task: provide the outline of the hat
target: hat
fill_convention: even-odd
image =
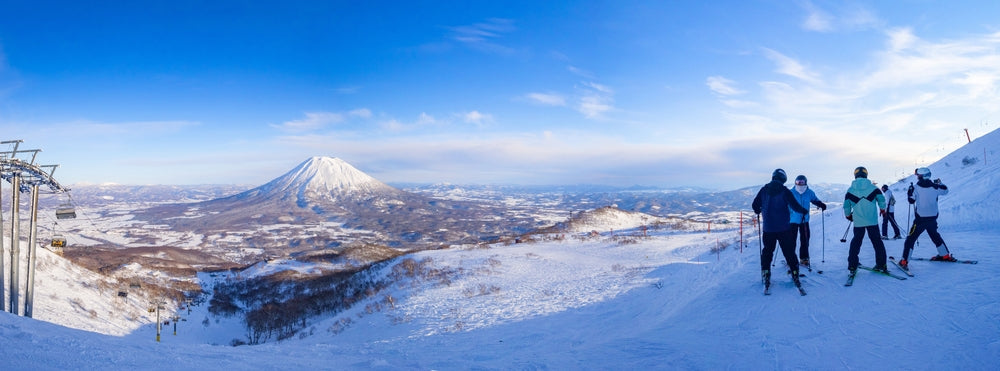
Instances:
[[[785,183],[787,180],[787,176],[784,170],[779,168],[779,169],[774,170],[772,174],[772,180],[776,180],[780,182],[781,183]]]
[[[918,177],[926,179],[927,178],[931,177],[931,172],[929,168],[923,167],[916,169],[915,173]]]
[[[868,176],[868,171],[865,167],[861,166],[859,166],[854,170],[854,174],[855,178],[867,178]]]
[[[798,175],[795,179],[795,184],[798,185],[806,185],[807,183],[807,178],[803,175]]]
[[[883,184],[881,188],[883,191],[888,190],[889,186],[888,188],[888,185]]]

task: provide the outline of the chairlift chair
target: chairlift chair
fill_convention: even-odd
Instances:
[[[75,209],[69,204],[65,204],[56,209],[56,215],[57,219],[61,220],[66,219],[76,219],[76,214]]]
[[[56,247],[61,248],[66,246],[66,240],[64,237],[60,236],[54,236],[52,240],[51,245],[52,247]]]

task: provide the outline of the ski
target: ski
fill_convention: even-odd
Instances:
[[[895,278],[899,280],[906,280],[907,278],[903,276],[896,275],[896,274],[877,271],[869,267],[859,265],[858,268],[870,271],[876,273],[884,275]]]
[[[765,287],[764,291],[764,295],[767,296],[771,295],[770,289],[769,287]]]
[[[942,262],[958,263],[969,264],[978,264],[978,260],[964,260],[950,261],[932,260],[928,258],[911,258],[911,260],[929,261]]]
[[[850,273],[848,277],[848,279],[844,286],[848,286],[846,287],[852,286],[856,275],[855,273]]]
[[[800,286],[798,287],[797,287],[801,296],[805,296],[806,294],[805,290]]]
[[[913,275],[908,269],[901,266],[894,258],[895,257],[889,257],[889,260],[898,268],[903,271],[906,275],[910,277],[914,277],[914,273]]]

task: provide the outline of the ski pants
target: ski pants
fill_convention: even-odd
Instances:
[[[879,235],[878,225],[873,225],[862,227],[853,227],[854,234],[850,244],[848,262],[848,270],[855,270],[859,264],[859,255],[863,238],[867,232],[869,239],[874,247],[876,260],[876,266],[885,267],[887,263],[887,257],[884,244]]]
[[[809,242],[811,235],[810,227],[808,222],[804,222],[799,224],[791,224],[792,243],[794,243],[797,234],[799,243],[799,260],[809,260]]]
[[[888,225],[891,223],[895,234],[893,235],[896,237],[900,236],[900,229],[894,217],[894,212],[887,212],[883,218],[881,231],[883,236],[888,236],[887,231],[888,233]]]
[[[763,247],[761,255],[761,271],[769,270],[772,262],[776,245],[780,245],[781,250],[789,267],[793,271],[798,271],[798,262],[795,253],[795,237],[793,230],[789,230],[778,232],[763,232]]]
[[[945,255],[940,253],[941,248],[944,244],[943,239],[937,230],[937,216],[929,217],[924,217],[916,216],[910,232],[904,242],[904,250],[901,258],[905,260],[909,258],[909,254],[912,250],[916,241],[925,230],[939,251],[939,255]],[[947,247],[944,250],[947,255]]]

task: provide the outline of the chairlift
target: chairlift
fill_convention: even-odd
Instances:
[[[51,246],[54,247],[61,248],[66,246],[66,240],[64,237],[60,236],[56,236],[52,238]]]
[[[56,218],[60,220],[67,219],[76,219],[76,214],[75,210],[72,205],[67,203],[59,206],[56,211]]]

